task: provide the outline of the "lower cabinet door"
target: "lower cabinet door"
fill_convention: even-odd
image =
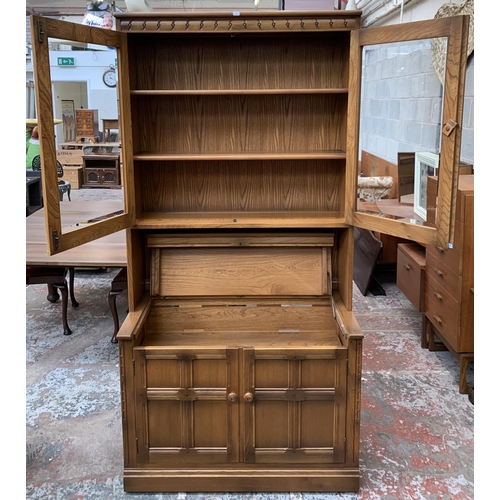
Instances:
[[[346,410],[346,367],[347,351],[343,349],[309,349],[299,350],[243,349],[243,371],[244,459],[245,463],[290,464],[313,464],[345,462]]]
[[[238,349],[193,349],[138,347],[134,350],[135,375],[134,380],[136,403],[136,429],[138,461],[142,463],[181,467],[202,464],[239,462],[238,381]]]

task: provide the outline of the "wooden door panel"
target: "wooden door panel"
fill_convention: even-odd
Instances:
[[[344,440],[345,436],[346,401],[346,349],[275,350],[243,349],[243,374],[244,454],[245,463],[339,463],[345,460]]]
[[[239,433],[237,396],[238,386],[238,362],[237,349],[206,349],[186,350],[167,348],[151,348],[139,347],[134,349],[136,402],[138,409],[136,429],[139,462],[181,466],[202,463],[223,463],[239,461],[238,431]]]

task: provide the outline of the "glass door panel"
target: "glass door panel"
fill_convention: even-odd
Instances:
[[[428,223],[427,212],[428,184],[429,177],[435,177],[438,186],[443,112],[443,87],[433,65],[433,40],[420,40],[363,47],[363,62],[361,84],[360,119],[360,132],[358,156],[357,210],[372,213],[380,217],[406,221],[411,224],[424,225]],[[442,45],[446,49],[446,39]]]
[[[458,180],[468,26],[467,15],[445,19],[440,19],[360,30],[352,33],[349,118],[353,141],[348,144],[347,161],[354,166],[349,191],[352,195],[352,206],[347,208],[348,220],[356,226],[427,244],[450,245],[453,241],[453,221]]]
[[[127,199],[123,149],[119,91],[120,83],[117,70],[119,54],[117,48],[123,35],[112,31],[43,18],[34,17],[32,21],[33,45],[35,64],[35,87],[37,94],[37,118],[27,123],[27,147],[31,148],[32,165],[26,167],[29,175],[41,175],[49,254],[57,253],[128,227],[130,223],[126,208]]]

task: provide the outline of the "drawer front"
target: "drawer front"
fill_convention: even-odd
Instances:
[[[398,248],[397,261],[397,286],[404,294],[412,304],[418,311],[423,311],[424,286],[425,274],[425,270],[406,254],[405,252]]]
[[[464,224],[456,222],[455,227],[455,239],[453,248],[444,248],[428,245],[426,254],[432,254],[444,264],[459,275],[462,275],[463,259],[463,242]]]
[[[440,334],[442,334],[454,350],[458,351],[459,347],[459,329],[460,325],[459,318],[460,311],[458,302],[433,279],[427,279],[425,286],[425,314]]]
[[[458,301],[460,297],[460,291],[461,277],[455,272],[444,264],[442,260],[437,257],[435,253],[431,252],[427,252],[427,258],[426,271],[428,279],[433,279],[455,297]]]

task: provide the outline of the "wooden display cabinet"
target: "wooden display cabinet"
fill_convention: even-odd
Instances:
[[[130,491],[357,491],[359,484],[362,345],[363,335],[352,312],[354,225],[425,243],[447,241],[455,190],[453,179],[458,168],[459,126],[442,136],[440,225],[433,228],[356,211],[359,108],[363,46],[432,36],[448,38],[447,88],[456,98],[444,100],[443,119],[461,123],[467,23],[464,17],[359,31],[361,11],[278,12],[116,14],[117,32],[35,17],[32,21],[39,106],[48,142],[43,159],[50,166],[52,117],[46,36],[117,46],[125,212],[63,234],[55,197],[46,215],[49,252],[55,253],[126,227],[129,312],[118,334],[124,453],[124,489]],[[47,192],[51,194],[57,180],[49,174],[45,178]]]

